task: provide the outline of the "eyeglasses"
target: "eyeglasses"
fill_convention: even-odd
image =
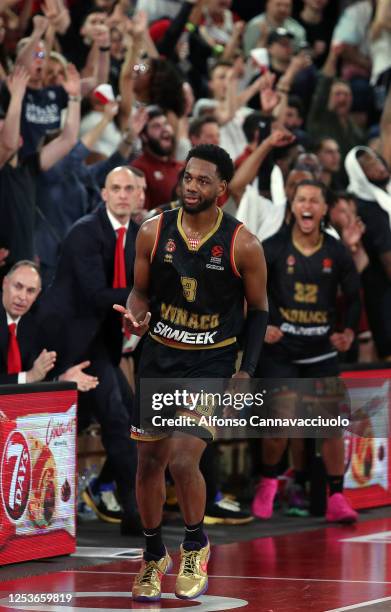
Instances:
[[[139,63],[141,64],[135,64],[133,67],[133,71],[136,73],[144,74],[148,72],[150,70],[150,66],[147,64]]]

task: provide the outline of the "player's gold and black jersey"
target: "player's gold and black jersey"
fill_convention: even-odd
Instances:
[[[328,338],[335,330],[338,290],[342,291],[347,306],[344,327],[357,328],[360,314],[359,277],[350,253],[342,242],[326,233],[321,233],[319,243],[309,256],[303,253],[292,237],[292,228],[286,227],[263,243],[268,273],[269,324],[278,326],[284,334],[282,339],[276,344],[268,345],[266,350],[275,356],[301,363],[309,363],[337,355]]]
[[[238,335],[242,330],[244,319],[244,293],[242,280],[235,264],[234,251],[236,236],[242,226],[237,220],[219,210],[215,225],[194,249],[186,236],[182,227],[183,208],[175,210],[167,211],[160,216],[155,243],[151,256],[150,307],[151,313],[150,334],[153,339],[169,346],[182,349],[199,349],[216,348],[235,343]]]

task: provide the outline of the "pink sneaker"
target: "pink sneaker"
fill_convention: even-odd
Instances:
[[[326,519],[328,522],[332,522],[351,523],[356,522],[358,518],[358,514],[352,508],[345,497],[340,493],[336,493],[329,497],[327,502]]]
[[[256,493],[252,505],[252,514],[257,517],[263,519],[269,519],[273,513],[273,504],[278,488],[278,480],[274,478],[270,478],[262,477],[257,487]]]

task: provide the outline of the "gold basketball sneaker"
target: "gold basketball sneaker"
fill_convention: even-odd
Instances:
[[[138,574],[135,578],[132,588],[132,599],[135,601],[158,601],[161,597],[161,583],[162,577],[172,568],[172,560],[167,551],[166,550],[166,555],[160,559],[147,561],[144,558],[142,565]]]
[[[179,571],[176,582],[175,595],[181,599],[194,599],[206,592],[208,584],[207,566],[210,554],[210,546],[208,541],[206,546],[198,550],[186,550],[182,544],[180,548],[181,562]]]

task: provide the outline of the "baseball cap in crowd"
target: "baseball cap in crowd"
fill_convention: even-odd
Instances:
[[[94,96],[100,103],[104,105],[110,102],[114,102],[115,98],[112,86],[109,84],[100,84],[93,92]]]
[[[286,29],[284,28],[278,28],[274,30],[268,35],[267,44],[270,45],[275,42],[279,42],[282,39],[288,38],[292,40],[293,38],[294,40],[294,35]]]

